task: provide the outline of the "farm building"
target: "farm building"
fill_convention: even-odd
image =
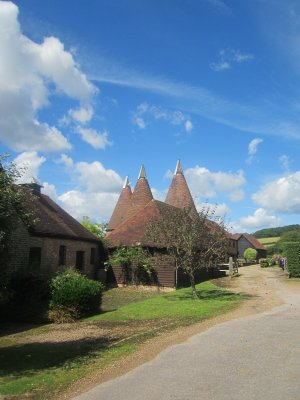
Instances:
[[[185,179],[180,161],[178,161],[176,167],[171,184],[166,197],[165,202],[159,201],[154,199],[149,185],[144,166],[141,167],[137,182],[133,191],[131,190],[128,178],[126,178],[120,196],[108,225],[108,232],[106,236],[106,242],[111,251],[120,246],[132,246],[139,245],[150,250],[152,257],[152,263],[156,272],[157,284],[161,286],[172,287],[182,286],[188,282],[180,269],[176,269],[175,260],[167,254],[165,246],[152,243],[146,236],[146,232],[150,222],[154,219],[164,218],[171,213],[174,214],[174,218],[180,218],[180,210],[184,208],[190,209],[193,216],[198,216],[197,211],[187,183]],[[113,283],[122,284],[126,283],[126,278],[122,266],[113,266],[108,274],[108,282]],[[236,256],[236,242],[228,234],[228,255],[232,256]],[[213,275],[214,271],[204,269],[199,272],[198,280]]]
[[[244,253],[247,248],[252,248],[256,250],[257,252],[257,259],[264,258],[265,258],[267,254],[267,250],[255,237],[245,233],[238,233],[231,236],[237,241],[238,253],[238,258],[244,258]]]
[[[103,256],[104,251],[101,241],[47,196],[41,193],[41,186],[36,182],[23,185],[25,191],[34,195],[29,207],[36,221],[31,228],[27,229],[20,221],[13,233],[12,242],[12,253],[10,259],[10,266],[14,271],[21,268],[33,270],[57,270],[69,266],[75,267],[80,271],[92,278],[97,277],[100,261]]]

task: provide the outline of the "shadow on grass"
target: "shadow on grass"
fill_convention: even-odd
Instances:
[[[116,339],[109,339],[106,337],[101,337],[97,338],[87,338],[74,341],[56,342],[50,342],[40,343],[38,342],[26,344],[18,344],[0,348],[0,377],[9,375],[22,376],[29,376],[35,373],[36,371],[53,367],[67,366],[81,358],[82,363],[95,356],[97,352],[106,350]]]
[[[32,329],[40,327],[46,325],[45,323],[40,324],[26,323],[22,323],[16,322],[18,323],[10,322],[6,322],[8,323],[3,323],[0,330],[0,338],[6,336],[18,333],[25,332]]]
[[[197,293],[200,300],[232,300],[232,298],[240,296],[237,294],[229,292],[223,292],[219,290],[208,290],[210,291],[203,290],[199,291],[198,289]],[[187,292],[185,293],[175,294],[171,296],[167,296],[165,297],[166,299],[171,301],[182,300],[193,300],[192,292]]]

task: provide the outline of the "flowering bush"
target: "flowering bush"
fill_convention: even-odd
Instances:
[[[269,261],[268,259],[264,258],[260,259],[259,260],[260,267],[265,268],[270,266]]]

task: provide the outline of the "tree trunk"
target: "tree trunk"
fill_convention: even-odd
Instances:
[[[189,278],[190,276],[190,281],[192,290],[193,298],[198,299],[199,297],[196,289],[195,282],[194,274],[191,272],[190,271]]]

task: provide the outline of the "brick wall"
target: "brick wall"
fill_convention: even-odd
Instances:
[[[30,247],[41,247],[41,261],[40,270],[45,271],[50,270],[55,271],[62,269],[59,265],[59,250],[60,246],[66,246],[66,262],[64,267],[68,267],[75,266],[76,262],[76,252],[80,251],[84,252],[84,266],[82,272],[91,278],[95,278],[100,265],[101,250],[99,246],[96,242],[92,242],[76,240],[45,237],[39,237],[30,235],[24,226],[20,225],[14,232],[12,238],[10,265],[11,270],[16,270],[20,268],[32,268],[28,265],[29,259]],[[91,264],[90,260],[92,247],[95,252],[94,264]]]

